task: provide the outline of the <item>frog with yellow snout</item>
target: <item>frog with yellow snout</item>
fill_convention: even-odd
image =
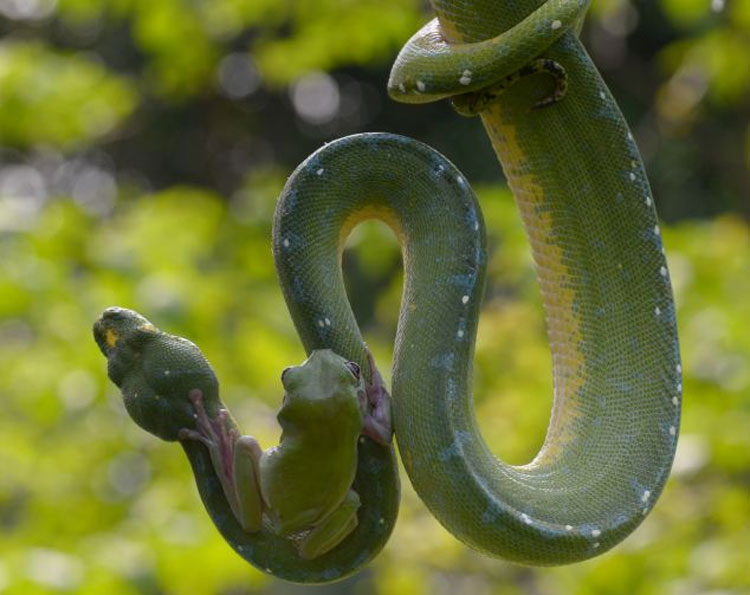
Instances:
[[[237,425],[219,399],[216,375],[198,347],[189,340],[162,332],[140,314],[123,308],[108,308],[94,324],[94,338],[108,360],[109,377],[121,390],[127,411],[142,428],[166,440],[197,441],[205,445],[231,511],[245,532],[256,533],[267,523],[274,532],[293,541],[301,558],[313,559],[332,550],[357,527],[360,498],[352,488],[357,468],[357,440],[363,434],[384,445],[391,441],[390,398],[368,352],[373,381],[367,385],[358,365],[329,350],[315,350],[303,364],[285,369],[281,377],[285,392],[278,420],[283,430],[279,444],[264,452],[254,438],[241,435]]]

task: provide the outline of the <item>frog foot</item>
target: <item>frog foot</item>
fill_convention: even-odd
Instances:
[[[371,372],[372,379],[366,388],[366,404],[364,408],[364,417],[362,434],[369,437],[382,445],[389,445],[393,434],[390,396],[380,373],[376,366],[371,351],[367,349],[367,357]]]
[[[178,436],[180,440],[195,440],[202,443],[208,448],[214,467],[227,495],[234,493],[233,484],[233,471],[234,449],[239,433],[228,421],[228,413],[226,409],[220,409],[216,417],[210,418],[204,407],[202,390],[192,389],[188,396],[195,410],[196,429],[182,428],[179,432]]]

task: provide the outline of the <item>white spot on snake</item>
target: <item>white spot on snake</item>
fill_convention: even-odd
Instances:
[[[171,371],[167,369],[168,370],[164,370],[164,374],[165,376],[169,376],[171,373]]]
[[[464,450],[464,445],[471,443],[471,437],[469,433],[465,431],[457,431],[455,434],[455,438],[451,445],[445,448],[438,453],[439,460],[446,461],[453,457],[462,457]]]
[[[385,522],[385,520],[382,516],[378,521],[379,524],[383,525]]]
[[[637,166],[637,162],[635,160],[631,160],[631,166],[634,170]]]
[[[457,332],[457,336],[458,338],[462,338],[464,335],[464,331],[461,329],[460,328]]]
[[[474,229],[476,232],[479,228],[479,222],[477,221],[475,221],[474,225]]]
[[[326,318],[325,319],[325,325],[327,326],[331,326],[331,322],[330,319]]]
[[[288,248],[290,244],[289,239],[285,238],[282,242],[282,245],[286,248]]]
[[[319,327],[321,327],[321,328],[325,326],[324,320],[320,319],[317,322]]]
[[[654,227],[654,231],[655,235],[659,236],[660,234],[660,229],[658,225],[655,225]]]
[[[634,172],[630,172],[629,176],[631,181],[635,181],[636,179],[636,174]]]
[[[649,509],[646,506],[642,511],[642,515],[644,515],[644,516],[648,514]]]
[[[426,88],[426,87],[423,81],[417,80],[416,82],[416,86],[419,92],[424,92]]]
[[[522,521],[528,525],[532,524],[533,521],[532,520],[526,513],[522,513],[521,516]]]
[[[448,383],[446,391],[446,397],[449,402],[454,401],[456,397],[457,389],[455,380],[451,377],[448,378]]]
[[[656,307],[655,307],[654,311],[656,315],[656,316],[660,316],[661,312],[660,308],[658,306]]]
[[[464,295],[461,299],[461,300],[463,304],[467,304],[469,300],[469,296],[468,295]]]
[[[359,441],[360,444],[364,444],[365,443],[365,439],[364,436],[360,436]]]
[[[629,131],[627,134],[627,139],[630,141],[634,141],[632,133]]]
[[[600,547],[600,543],[599,542],[595,542],[592,547],[595,549],[596,549]]]
[[[594,529],[591,531],[591,535],[594,537],[598,537],[601,533],[602,532],[598,529]]]
[[[461,78],[459,79],[459,83],[463,85],[469,85],[471,81],[472,73],[469,69],[463,71]]]
[[[599,94],[599,95],[601,99],[605,99],[606,97],[606,93],[605,95],[604,91],[600,91]]]
[[[453,353],[442,353],[436,355],[430,359],[430,366],[435,368],[448,370],[452,370],[454,362],[455,357]]]
[[[320,176],[324,173],[324,168],[319,168],[316,172],[317,175]]]
[[[667,270],[665,266],[661,266],[660,268],[660,272],[661,276],[666,277],[667,275]]]
[[[568,524],[569,525],[565,525],[566,532],[567,531],[571,531],[573,530],[573,526]]]
[[[645,202],[647,206],[651,206],[651,201],[652,203],[651,197],[647,195],[645,198]]]
[[[677,392],[681,394],[682,392],[682,383],[678,383],[676,389],[677,387]]]
[[[672,398],[672,402],[676,407],[679,403],[679,400],[677,396],[675,396]]]
[[[646,502],[649,500],[651,494],[649,490],[644,490],[644,491],[641,497],[641,501],[645,503]]]
[[[676,427],[674,426],[670,426],[669,431],[669,432],[671,436],[675,436],[676,434]]]
[[[273,574],[272,570],[268,567],[266,567],[265,570],[268,574]]]
[[[676,371],[679,375],[682,371],[682,367],[681,364],[677,364],[676,367]]]
[[[551,28],[552,30],[556,30],[560,28],[562,25],[561,21],[559,20],[554,20],[551,24]]]
[[[403,83],[399,83],[398,87],[401,92],[404,93],[406,91],[404,83],[402,82]]]
[[[459,185],[463,186],[465,183],[465,181],[463,177],[459,175],[459,176],[456,177],[456,181],[457,181]]]

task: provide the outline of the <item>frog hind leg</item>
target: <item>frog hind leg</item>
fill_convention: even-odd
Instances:
[[[363,428],[362,433],[382,445],[387,445],[391,442],[393,431],[390,396],[386,389],[385,384],[375,363],[371,351],[367,349],[366,354],[372,375],[372,381],[367,385],[364,395],[360,395],[360,405],[363,411]]]
[[[358,525],[357,511],[360,506],[360,498],[354,490],[349,490],[343,502],[306,535],[298,544],[300,558],[311,560],[331,550],[347,537]]]
[[[254,532],[260,529],[262,518],[262,503],[259,479],[259,461],[262,451],[257,441],[249,436],[240,436],[226,409],[221,409],[215,418],[210,418],[204,407],[202,391],[195,389],[188,394],[195,410],[196,430],[184,428],[179,431],[179,440],[197,440],[207,447],[217,476],[221,483],[228,503],[235,517],[246,532]]]
[[[234,446],[233,471],[237,501],[237,507],[236,516],[245,531],[251,533],[257,532],[261,527],[263,504],[261,493],[259,462],[262,454],[262,450],[257,441],[253,437],[244,435],[238,438]]]

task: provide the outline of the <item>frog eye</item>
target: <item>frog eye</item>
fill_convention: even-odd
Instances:
[[[292,368],[288,367],[284,369],[283,370],[281,374],[281,378],[282,384],[284,381],[284,377],[290,370]]]
[[[359,381],[361,372],[359,365],[354,362],[348,360],[345,364],[357,381]]]

